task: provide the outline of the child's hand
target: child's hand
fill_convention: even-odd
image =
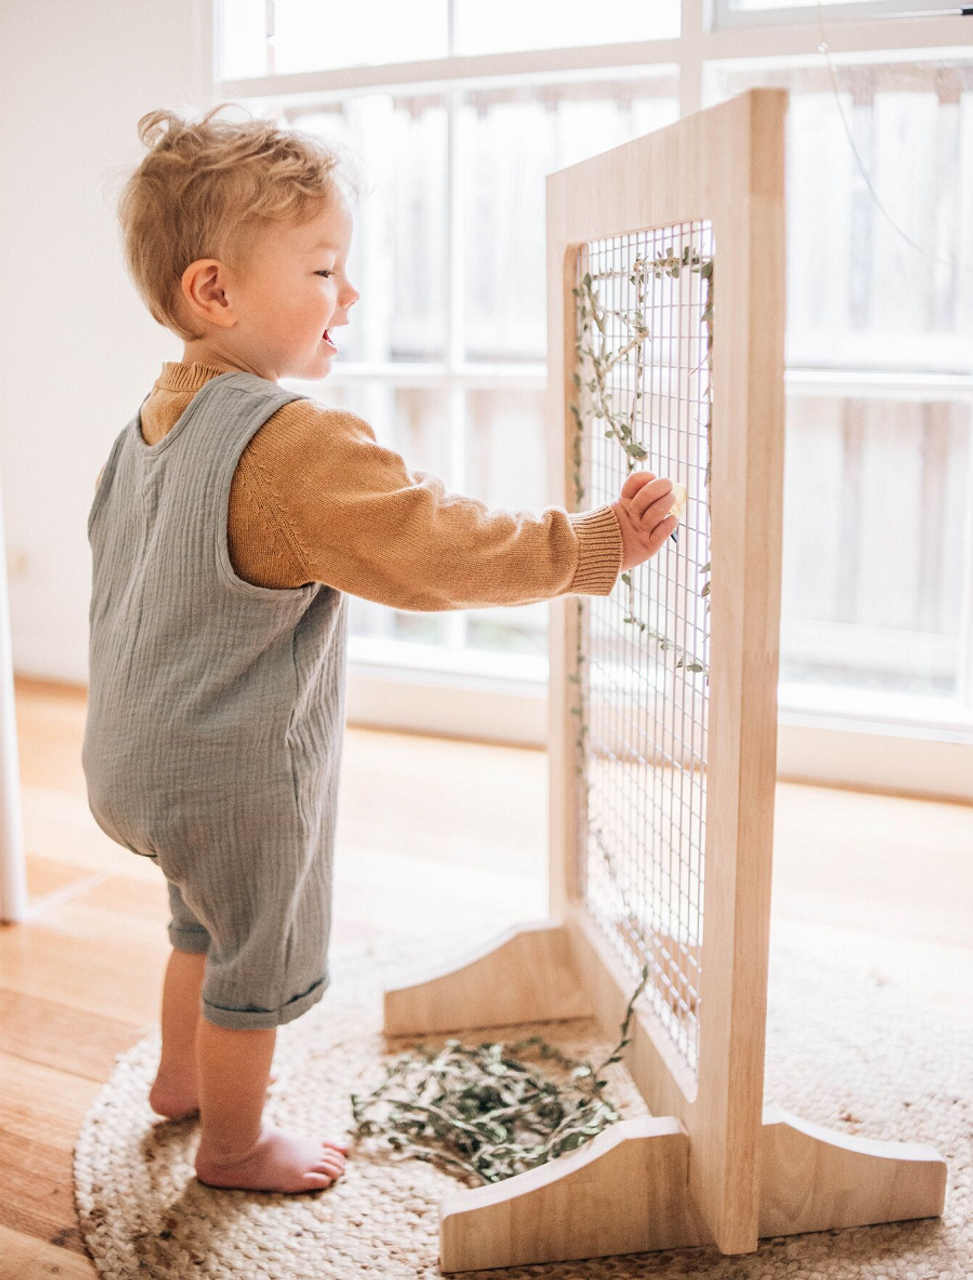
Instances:
[[[623,540],[622,571],[635,567],[656,554],[678,525],[678,515],[666,515],[677,505],[680,510],[685,498],[685,489],[680,485],[675,488],[668,478],[656,478],[651,472],[633,472],[625,481],[619,499],[611,504],[621,527]]]

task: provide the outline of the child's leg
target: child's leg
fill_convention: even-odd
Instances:
[[[179,885],[170,879],[157,854],[151,854],[152,859],[165,874],[171,915],[168,932],[173,948],[166,971],[163,989],[161,1018],[162,1048],[160,1065],[149,1095],[149,1101],[153,1111],[171,1118],[181,1118],[192,1114],[198,1107],[198,1093],[195,1048],[196,1027],[201,1005],[201,988],[205,974],[206,953],[210,945],[210,934],[185,903]]]
[[[194,1164],[199,1181],[215,1186],[286,1192],[310,1191],[328,1186],[344,1171],[347,1146],[329,1140],[306,1138],[277,1128],[261,1118],[277,1028],[244,1030],[218,1026],[200,1016],[196,1040],[202,1133]]]
[[[168,963],[163,987],[161,1023],[162,1043],[160,1065],[149,1095],[150,1106],[158,1114],[175,1119],[190,1115],[200,1107],[195,1043],[199,1018],[201,986],[205,975],[206,954],[173,949]],[[277,1076],[270,1074],[269,1080],[272,1084]]]
[[[159,1114],[175,1118],[190,1114],[198,1108],[198,1093],[195,1042],[200,1003],[200,993],[205,971],[206,955],[173,949],[168,963],[163,988],[161,1025],[162,1033],[162,1049],[159,1069],[149,1095],[150,1106]]]

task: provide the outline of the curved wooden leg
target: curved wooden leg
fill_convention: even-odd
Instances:
[[[616,1123],[576,1151],[504,1181],[447,1195],[440,1203],[440,1267],[446,1273],[693,1246],[711,1242],[688,1191],[688,1136],[679,1121],[672,1117],[642,1117]]]
[[[803,1120],[774,1105],[763,1109],[761,1195],[759,1235],[764,1237],[939,1216],[944,1209],[947,1165],[934,1147],[924,1144],[888,1142],[848,1135]]]
[[[565,1020],[592,1016],[592,1004],[581,985],[571,959],[569,934],[560,923],[549,921],[509,929],[458,965],[423,976],[423,980],[384,991],[384,1028],[386,1035],[415,1035],[521,1023]]]

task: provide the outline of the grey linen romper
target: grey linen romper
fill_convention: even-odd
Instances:
[[[89,614],[89,692],[82,758],[91,813],[104,832],[132,852],[154,859],[167,880],[172,917],[168,934],[175,949],[206,953],[201,1012],[211,1023],[228,1028],[270,1028],[293,1020],[319,1001],[329,984],[328,949],[331,915],[333,841],[344,722],[347,596],[319,581],[288,590],[257,586],[235,575],[227,547],[230,484],[241,453],[257,430],[287,401],[306,398],[250,373],[232,372],[208,380],[164,439],[149,447],[141,434],[141,410],[115,439],[87,519],[92,555],[92,590]]]

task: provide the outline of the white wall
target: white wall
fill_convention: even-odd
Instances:
[[[181,359],[182,343],[148,315],[122,263],[114,204],[122,174],[145,154],[137,136],[137,119],[155,107],[197,110],[211,105],[209,7],[205,0],[30,0],[30,4],[0,0],[0,464],[9,584],[14,667],[17,673],[87,684],[87,610],[91,564],[85,526],[96,479],[114,438],[133,417],[166,360]]]

